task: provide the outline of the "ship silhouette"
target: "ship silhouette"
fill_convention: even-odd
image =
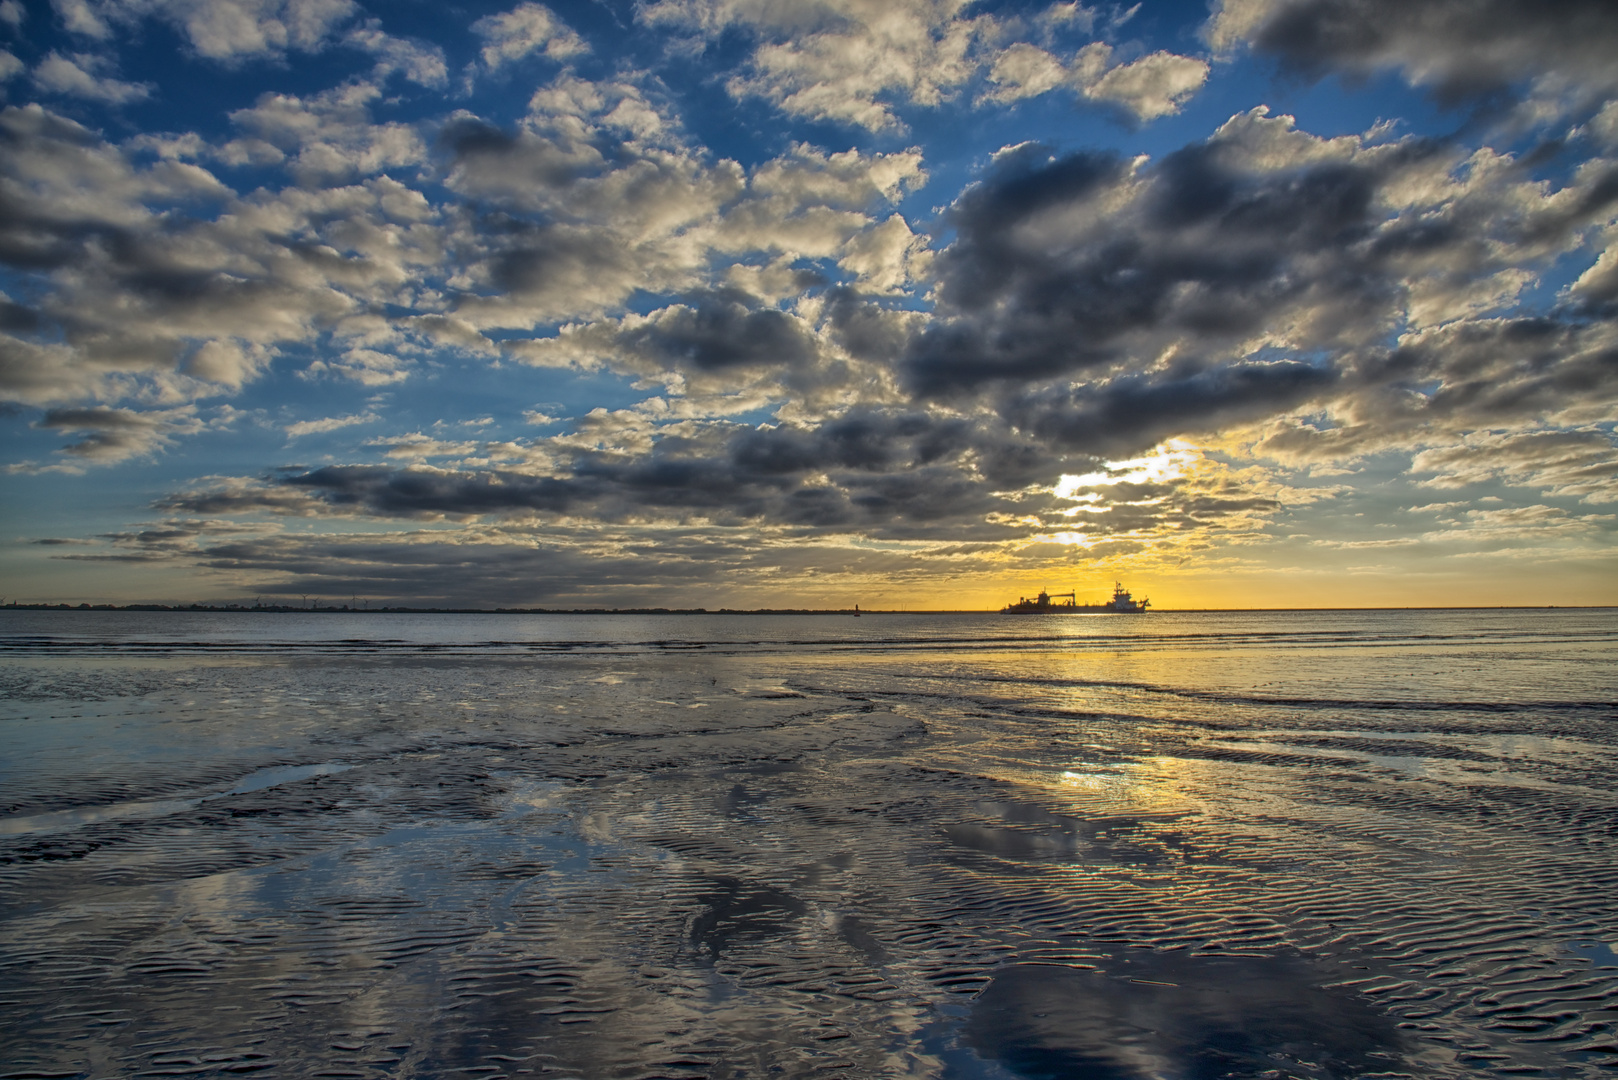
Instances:
[[[1000,610],[1003,614],[1060,614],[1089,612],[1094,613],[1145,613],[1149,606],[1149,599],[1133,600],[1130,592],[1124,589],[1121,582],[1116,582],[1112,600],[1103,603],[1079,604],[1075,592],[1062,593],[1053,595],[1042,590],[1034,599],[1022,598]]]

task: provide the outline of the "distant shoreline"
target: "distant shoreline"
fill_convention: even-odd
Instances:
[[[233,614],[317,614],[340,615],[422,614],[533,615],[805,615],[828,616],[884,615],[1003,614],[997,609],[850,609],[768,608],[745,609],[663,608],[501,608],[380,606],[376,607],[209,604],[80,604],[14,603],[0,605],[0,611],[228,613]],[[1516,611],[1562,610],[1610,610],[1618,607],[1613,604],[1588,605],[1461,605],[1455,606],[1216,608],[1157,609],[1151,614],[1302,612],[1453,611],[1511,610]],[[1069,615],[1110,615],[1119,613],[1104,611],[1038,613],[1036,618]]]

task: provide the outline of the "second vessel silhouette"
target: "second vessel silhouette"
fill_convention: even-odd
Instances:
[[[1023,598],[1001,609],[1003,614],[1058,614],[1092,612],[1105,613],[1144,613],[1149,607],[1149,599],[1133,600],[1130,592],[1124,589],[1121,582],[1116,582],[1112,600],[1103,603],[1078,604],[1075,592],[1051,595],[1042,590],[1034,599]]]

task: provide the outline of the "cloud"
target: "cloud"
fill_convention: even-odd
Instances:
[[[478,444],[471,441],[450,442],[419,432],[406,435],[373,439],[369,444],[383,449],[384,456],[394,460],[425,461],[432,458],[451,457],[465,459],[478,452]]]
[[[1344,375],[1344,396],[1331,398],[1317,415],[1288,417],[1274,423],[1254,445],[1255,451],[1287,462],[1308,463],[1353,459],[1378,452],[1452,446],[1479,432],[1541,433],[1549,426],[1583,427],[1608,421],[1618,406],[1618,376],[1611,359],[1618,354],[1618,329],[1606,322],[1530,317],[1466,320],[1404,336],[1398,347],[1384,354],[1371,353]],[[1477,454],[1480,460],[1502,453],[1502,469],[1510,469],[1506,445],[1491,443]]]
[[[1591,161],[1559,189],[1530,179],[1505,155],[1412,138],[1384,144],[1353,137],[1317,138],[1261,108],[1233,118],[1212,136],[1151,165],[1088,152],[1058,157],[1035,145],[1010,148],[945,214],[955,240],[933,260],[938,302],[932,323],[908,341],[900,366],[914,391],[942,401],[992,393],[1011,422],[1087,445],[1125,449],[1214,424],[1244,423],[1303,406],[1328,410],[1328,426],[1292,426],[1263,444],[1264,452],[1352,454],[1435,425],[1454,434],[1507,421],[1591,422],[1618,403],[1607,363],[1613,330],[1565,311],[1537,319],[1499,317],[1554,259],[1576,251],[1618,211],[1618,175],[1606,161]]]
[[[393,36],[382,31],[379,20],[371,19],[342,36],[346,44],[372,54],[378,59],[372,77],[380,80],[393,73],[401,73],[409,80],[423,86],[440,87],[447,82],[447,67],[442,49],[435,45],[426,45]]]
[[[117,28],[133,28],[146,18],[157,19],[173,27],[203,58],[233,65],[256,59],[280,59],[289,51],[318,52],[338,41],[378,57],[373,76],[379,79],[397,71],[422,86],[441,86],[448,75],[441,48],[387,35],[377,19],[369,19],[339,35],[338,30],[362,10],[353,0],[52,0],[65,27],[73,33],[101,41],[113,41]],[[56,90],[104,100],[132,100],[150,89],[102,80],[98,93],[52,86]],[[50,80],[66,85],[86,86],[89,67],[75,75],[72,63],[52,53]],[[105,96],[120,92],[133,96],[121,99]],[[82,67],[86,58],[81,54],[76,57]]]
[[[884,221],[850,238],[844,245],[845,255],[837,262],[841,268],[853,274],[857,286],[869,292],[881,294],[897,293],[920,276],[929,260],[924,237],[915,234],[901,215],[893,214]]]
[[[684,147],[676,125],[632,83],[561,77],[536,92],[528,118],[512,132],[459,116],[443,129],[439,161],[416,127],[371,118],[381,91],[362,81],[305,97],[270,93],[230,115],[240,137],[213,147],[196,138],[136,138],[124,147],[35,104],[1,112],[0,261],[36,277],[38,300],[0,308],[0,396],[42,405],[133,396],[168,404],[240,390],[264,374],[292,344],[321,343],[305,374],[334,375],[378,387],[401,381],[435,348],[500,356],[484,329],[603,317],[638,289],[697,294],[713,278],[715,260],[762,252],[774,260],[837,259],[870,290],[892,290],[911,280],[924,259],[921,240],[887,206],[924,180],[919,152],[829,154],[802,145],[749,171]],[[195,161],[211,159],[229,166],[283,164],[297,184],[240,195]],[[437,206],[409,184],[417,171],[438,168],[449,193]],[[759,309],[747,326],[788,325],[792,317]],[[796,292],[821,279],[809,271],[785,270]],[[720,368],[692,361],[694,375],[715,374]],[[760,405],[773,393],[761,386],[748,397]],[[657,350],[644,343],[637,367]]]
[[[88,464],[108,465],[150,455],[171,444],[173,435],[180,432],[200,430],[200,425],[189,408],[152,413],[143,413],[125,409],[97,408],[62,408],[48,410],[36,426],[43,429],[83,434],[81,439],[62,448],[58,453]]]
[[[1072,75],[1064,62],[1049,52],[1030,43],[1017,42],[1000,51],[991,64],[988,74],[989,81],[994,84],[994,89],[985,92],[984,98],[1001,103],[1008,103],[1040,95],[1070,84]]]
[[[1618,314],[1618,227],[1605,230],[1605,247],[1595,263],[1582,273],[1568,288],[1568,294],[1580,308],[1594,315],[1607,315]]]
[[[956,420],[862,410],[815,426],[785,425],[757,428],[722,421],[658,420],[654,415],[595,411],[566,432],[535,447],[542,472],[525,465],[430,466],[344,465],[287,473],[267,482],[239,481],[170,497],[161,504],[164,510],[207,514],[240,513],[297,502],[308,512],[428,519],[528,516],[621,521],[688,520],[855,527],[882,534],[928,529],[949,520],[957,530],[982,532],[984,516],[1014,506],[982,479],[985,471],[998,481],[1023,471],[1004,451],[1005,436]],[[381,441],[389,452],[414,459],[447,455],[486,460],[519,448],[442,442],[425,435]],[[987,532],[1006,536],[1005,527],[993,526]]]
[[[721,421],[661,420],[647,413],[594,411],[568,432],[521,447],[496,443],[448,442],[423,434],[375,441],[387,455],[419,464],[351,464],[284,471],[268,479],[222,479],[160,501],[165,512],[208,516],[264,513],[476,523],[543,522],[547,532],[593,522],[659,530],[687,526],[784,530],[783,535],[847,535],[897,542],[1001,543],[1014,540],[1090,545],[1128,541],[1139,549],[1182,542],[1189,532],[1217,526],[1233,537],[1260,528],[1294,496],[1253,469],[1244,474],[1180,447],[1175,470],[1108,470],[1096,456],[1074,453],[1046,438],[1010,433],[992,415],[950,416],[911,410],[859,408],[815,423],[750,426]],[[1045,484],[1063,472],[1087,474],[1081,485],[1056,494]],[[436,465],[420,464],[430,458],[458,458]]]
[[[95,73],[109,65],[104,58],[82,53],[66,57],[53,50],[33,71],[33,80],[36,86],[46,92],[68,95],[109,104],[123,104],[144,99],[150,95],[152,88],[149,84],[131,83]]]
[[[1607,431],[1577,431],[1473,432],[1455,444],[1423,450],[1412,458],[1411,473],[1435,473],[1423,482],[1425,486],[1443,489],[1456,489],[1497,481],[1517,486],[1536,487],[1549,496],[1581,498],[1585,503],[1618,503],[1618,446]]]
[[[1431,546],[1443,545],[1457,556],[1464,557],[1482,554],[1505,554],[1518,559],[1553,560],[1570,552],[1598,557],[1601,550],[1589,541],[1610,538],[1617,514],[1575,514],[1558,507],[1537,504],[1490,509],[1470,509],[1445,523],[1451,527],[1429,531],[1409,539]]]
[[[818,425],[683,425],[631,453],[578,446],[545,475],[499,466],[356,465],[287,471],[265,480],[219,479],[161,502],[185,522],[221,514],[300,513],[329,519],[315,532],[200,543],[186,558],[259,591],[341,591],[373,596],[463,598],[497,605],[635,603],[611,599],[625,582],[656,589],[657,602],[718,605],[763,587],[803,598],[821,588],[958,578],[1020,569],[1045,573],[1084,560],[1207,557],[1214,542],[1239,546],[1259,541],[1270,520],[1312,496],[1281,485],[1261,469],[1231,467],[1182,442],[1112,470],[1090,457],[1066,460],[1086,473],[1058,495],[1037,488],[1007,493],[1051,462],[1050,450],[1036,440],[1014,440],[987,415],[971,419],[900,410],[858,410]],[[354,517],[462,523],[386,534],[333,535],[331,518]],[[380,444],[427,454],[463,449],[419,435]],[[532,572],[507,576],[533,559]],[[627,419],[602,415],[604,427]],[[147,550],[120,539],[123,551]],[[600,564],[606,576],[582,572]]]
[[[235,61],[246,58],[283,55],[289,48],[312,52],[326,43],[334,29],[359,10],[353,0],[52,0],[58,14],[69,31],[100,40],[110,40],[114,34],[113,26],[131,26],[146,18],[158,18],[175,28],[201,56],[220,61]]]
[[[671,291],[695,285],[707,254],[703,240],[722,207],[744,189],[745,175],[734,162],[709,163],[675,143],[659,139],[650,146],[627,140],[619,119],[639,124],[644,100],[635,87],[624,84],[583,84],[569,76],[536,95],[536,113],[514,131],[498,128],[468,115],[455,118],[443,129],[442,140],[451,157],[446,185],[482,212],[465,218],[458,246],[465,263],[460,274],[462,295],[453,314],[478,330],[493,325],[528,327],[564,318],[599,314],[637,289]]]
[[[1149,120],[1178,112],[1185,101],[1203,87],[1209,72],[1209,65],[1201,60],[1163,51],[1159,51],[1131,62],[1112,67],[1094,81],[1081,84],[1084,97],[1118,105],[1140,120]]]
[[[374,360],[407,347],[406,330],[376,313],[382,303],[410,309],[425,266],[442,273],[444,241],[425,197],[385,176],[324,190],[258,190],[243,199],[200,166],[168,157],[143,165],[144,151],[115,147],[81,126],[33,105],[0,111],[0,261],[35,278],[41,298],[26,311],[11,312],[0,338],[0,398],[39,404],[136,396],[171,404],[239,389],[263,372],[287,342],[333,341],[333,361],[358,373],[374,373],[399,364]],[[284,100],[265,103],[248,121],[259,132],[294,146],[339,146],[363,160],[376,143],[353,133],[367,96],[340,98],[309,109]],[[414,152],[409,141],[388,143],[385,129],[376,140]],[[326,167],[311,163],[308,175],[328,175]]]
[[[877,131],[901,131],[905,126],[894,110],[901,106],[937,107],[950,100],[986,69],[992,87],[978,95],[976,101],[1006,103],[1067,87],[1083,98],[1119,108],[1138,121],[1174,113],[1206,80],[1209,66],[1202,60],[1161,51],[1118,63],[1109,44],[1091,41],[1068,62],[1022,37],[1032,35],[1043,40],[1094,30],[1094,12],[1061,3],[1030,19],[1008,13],[970,14],[964,0],[824,0],[795,4],[746,3],[741,0],[663,0],[641,8],[641,19],[654,27],[679,29],[711,42],[731,28],[742,29],[756,41],[747,66],[725,84],[734,97],[762,97],[790,115]]]
[[[424,531],[382,536],[229,535],[203,532],[192,537],[146,541],[135,535],[113,539],[123,556],[185,561],[224,576],[252,595],[289,598],[361,596],[373,600],[449,605],[582,607],[599,605],[606,596],[622,607],[664,601],[672,589],[688,588],[692,603],[719,606],[714,589],[736,590],[726,595],[746,596],[745,589],[763,587],[784,557],[746,549],[727,536],[693,530],[662,530],[655,538],[622,531],[583,527],[559,529],[542,538],[495,533],[473,536]]]
[[[377,413],[369,412],[295,422],[286,426],[284,430],[289,441],[311,434],[324,434],[347,427],[377,422],[381,419]]]
[[[610,371],[635,380],[637,387],[663,386],[667,396],[648,400],[636,409],[654,409],[656,420],[733,415],[772,407],[780,416],[803,419],[841,412],[856,402],[875,405],[900,399],[885,363],[897,349],[915,313],[893,312],[861,299],[855,290],[832,290],[829,303],[820,298],[800,298],[786,310],[743,289],[731,287],[687,292],[679,302],[649,312],[563,326],[555,336],[507,343],[507,353],[533,366]],[[890,355],[877,355],[886,346]]]
[[[1016,43],[999,52],[989,68],[988,79],[994,86],[979,98],[1004,104],[1037,96],[1066,86],[1087,99],[1120,107],[1138,122],[1176,113],[1205,83],[1210,69],[1206,61],[1161,50],[1129,62],[1113,63],[1113,48],[1102,42],[1093,42],[1077,52],[1071,62],[1064,62],[1047,51],[1027,43]]]
[[[1618,73],[1610,59],[1618,49],[1618,9],[1603,0],[1562,0],[1550,5],[1532,0],[1433,0],[1415,4],[1394,0],[1224,0],[1205,29],[1206,40],[1222,53],[1244,45],[1278,59],[1286,71],[1314,80],[1337,72],[1363,77],[1388,68],[1399,71],[1410,84],[1429,87],[1442,103],[1456,104],[1511,92],[1536,93],[1547,98],[1567,94],[1584,107],[1618,91]]]
[[[924,177],[919,152],[829,154],[802,144],[748,171],[732,160],[712,161],[682,145],[673,124],[640,123],[651,104],[633,85],[612,82],[592,84],[564,75],[535,94],[530,117],[513,132],[462,116],[445,127],[442,137],[453,157],[446,184],[483,211],[467,223],[459,249],[467,263],[454,315],[473,327],[516,326],[600,316],[635,292],[673,294],[706,286],[711,275],[710,260],[761,252],[824,258],[847,255],[845,247],[857,234],[879,224],[871,212],[916,187]]]
[[[224,144],[218,155],[228,164],[267,163],[286,160],[291,171],[300,181],[313,186],[426,162],[426,145],[412,126],[398,123],[373,123],[368,109],[382,94],[374,84],[353,83],[307,98],[275,93],[262,94],[253,107],[232,112],[231,120],[247,137]]]
[[[794,318],[778,310],[758,306],[742,295],[722,292],[699,296],[692,305],[675,305],[621,327],[611,340],[614,351],[642,359],[655,371],[684,368],[699,372],[724,372],[743,367],[791,368],[812,363],[816,352],[813,339]]]
[[[105,19],[99,10],[102,5],[92,3],[91,0],[52,0],[52,5],[65,28],[74,33],[93,38],[104,40],[111,37],[112,32]]]
[[[765,4],[728,0],[660,0],[641,9],[640,18],[649,25],[716,37],[728,27],[743,28],[758,38],[748,70],[726,83],[733,97],[760,96],[791,115],[852,125],[875,131],[896,130],[902,127],[887,98],[925,106],[936,106],[970,78],[978,64],[967,54],[992,21],[964,15],[967,0],[819,0],[798,4]]]
[[[273,351],[262,344],[250,344],[231,339],[206,340],[181,362],[179,370],[192,378],[216,384],[231,390],[238,390],[265,370],[273,358]]]
[[[374,388],[392,385],[409,379],[413,364],[405,357],[368,348],[351,348],[330,359],[312,361],[304,371],[306,378],[328,375],[351,380],[361,385]]]
[[[1264,419],[1328,392],[1339,380],[1335,371],[1293,361],[1232,363],[1203,369],[1191,365],[1159,374],[1122,376],[1113,379],[1019,395],[1003,406],[1008,419],[1019,429],[1075,451],[1115,459],[1137,453],[1174,435],[1209,432]]]
[[[472,24],[472,31],[486,41],[480,55],[486,67],[493,70],[536,52],[541,52],[551,60],[564,60],[589,51],[588,45],[547,8],[536,3],[523,3],[508,12],[482,17]]]

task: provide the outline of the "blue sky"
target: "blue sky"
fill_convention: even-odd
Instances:
[[[1607,3],[1283,0],[1105,5],[897,0],[681,0],[449,5],[338,0],[0,0],[0,437],[6,450],[0,588],[7,600],[112,602],[299,598],[456,605],[989,607],[1042,587],[1100,595],[1121,576],[1165,606],[1615,603],[1618,361],[1618,13]]]

